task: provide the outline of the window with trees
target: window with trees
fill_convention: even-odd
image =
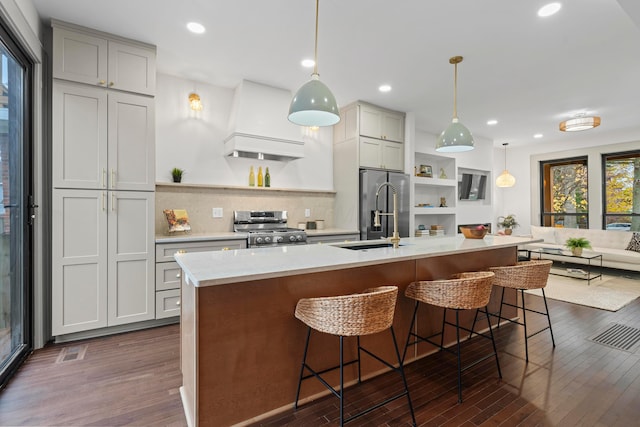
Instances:
[[[604,176],[603,189],[603,228],[608,230],[633,231],[640,231],[640,151],[608,154],[602,155]]]
[[[586,157],[545,161],[540,163],[542,196],[541,205],[541,225],[555,227],[578,228],[589,228],[588,219],[588,170]]]

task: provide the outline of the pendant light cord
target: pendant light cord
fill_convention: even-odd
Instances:
[[[457,119],[457,63],[455,63],[454,66],[454,100],[453,117]]]
[[[506,172],[507,168],[506,161],[507,161],[506,156],[506,152],[508,143],[503,143],[504,149],[504,162],[505,166],[504,169]]]
[[[318,48],[318,29],[319,23],[318,25],[319,20],[318,15],[319,17],[319,0],[316,0],[316,19],[315,26],[316,24],[315,31],[315,41],[314,62],[314,74],[318,75],[318,65],[317,67],[318,59],[317,61],[318,54],[317,56]]]

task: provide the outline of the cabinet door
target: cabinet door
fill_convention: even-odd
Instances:
[[[108,84],[110,88],[126,91],[150,95],[154,95],[156,87],[156,56],[154,51],[135,46],[109,41],[108,46]]]
[[[360,116],[359,131],[360,135],[380,139],[382,139],[382,111],[365,105],[360,105]]]
[[[55,82],[53,86],[53,108],[52,117],[53,139],[52,161],[53,175],[53,187],[62,188],[74,188],[97,189],[106,188],[107,172],[107,95],[105,90],[69,83]]]
[[[114,92],[109,92],[108,99],[109,130],[108,135],[108,180],[110,189],[123,190],[153,191],[155,187],[155,122],[154,102],[152,98],[136,95]]]
[[[77,82],[106,87],[107,79],[107,66],[108,44],[106,39],[54,27],[53,34],[53,77]]]
[[[404,144],[396,142],[390,141],[382,141],[382,164],[384,169],[395,170],[403,170],[404,162]]]
[[[106,191],[54,189],[52,196],[52,330],[53,336],[99,328],[107,326],[107,236]]]
[[[154,192],[109,192],[108,225],[108,252],[109,256],[108,293],[108,326],[118,325],[152,319],[155,317],[155,286],[154,273],[155,269],[154,248]]]
[[[360,167],[382,168],[381,155],[381,145],[382,141],[378,139],[369,138],[361,137],[359,145],[360,151],[359,155],[360,157]]]
[[[404,142],[404,116],[400,114],[388,112],[383,112],[382,117],[382,139],[399,142]]]

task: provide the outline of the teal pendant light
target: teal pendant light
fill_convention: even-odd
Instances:
[[[474,149],[474,143],[472,134],[459,120],[457,116],[457,64],[463,61],[463,56],[456,56],[449,59],[450,64],[454,64],[454,105],[452,122],[440,135],[437,140],[436,149],[437,152],[460,152],[469,151]]]
[[[317,64],[318,28],[318,22],[319,0],[316,0],[316,18],[315,49],[314,58],[315,62],[314,69],[311,80],[304,84],[295,94],[290,105],[288,118],[292,123],[303,126],[330,126],[334,125],[340,121],[339,110],[335,97],[327,86],[319,80],[318,68]]]

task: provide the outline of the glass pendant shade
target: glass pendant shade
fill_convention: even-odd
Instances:
[[[516,181],[515,177],[508,172],[509,171],[505,169],[502,173],[496,180],[496,186],[499,187],[503,188],[512,187],[514,186]]]
[[[334,96],[326,85],[319,80],[318,74],[313,74],[311,79],[298,90],[291,101],[288,118],[292,123],[303,126],[330,126],[334,125],[340,121],[339,110],[336,100]]]
[[[440,135],[437,140],[436,149],[437,152],[460,152],[469,151],[474,149],[474,143],[472,133],[462,124],[459,122],[456,116],[452,121],[452,122]]]

